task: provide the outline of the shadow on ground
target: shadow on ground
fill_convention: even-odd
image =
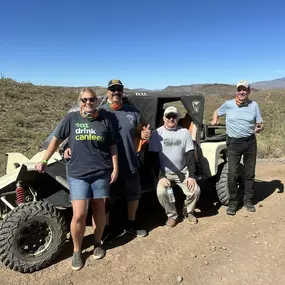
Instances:
[[[141,198],[137,216],[137,218],[140,228],[145,229],[150,233],[154,229],[161,226],[164,226],[167,218],[162,207],[159,203],[155,191],[152,192],[144,193]],[[206,217],[217,215],[222,205],[219,203],[213,183],[204,182],[201,186],[202,192],[197,205],[198,212],[195,214],[199,219]],[[277,190],[277,193],[284,193],[284,186],[280,180],[264,181],[256,180],[255,185],[255,193],[253,203],[256,204],[264,200],[271,195]],[[113,205],[110,219],[112,227],[119,233],[123,231],[127,217],[127,209],[126,204],[122,199],[118,199]],[[135,237],[125,233],[124,235],[111,241],[112,242],[105,243],[106,250],[124,245],[134,239]],[[63,250],[56,262],[63,260],[72,256],[73,246],[71,239],[69,239],[64,246]],[[182,209],[185,196],[179,189],[175,189],[176,205],[181,221],[183,218]],[[85,235],[83,242],[83,251],[93,246],[94,240],[93,234]],[[92,253],[92,251],[85,252],[83,256],[85,261]],[[87,225],[91,227],[91,212],[87,220]]]
[[[280,180],[264,181],[260,180],[256,180],[254,186],[254,192],[253,203],[256,204],[264,200],[271,195],[277,190],[277,193],[283,193],[284,191],[284,185]]]

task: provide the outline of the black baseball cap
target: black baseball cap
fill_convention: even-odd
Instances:
[[[121,81],[120,80],[112,79],[114,80],[110,80],[108,84],[108,90],[110,87],[117,86],[123,88],[124,87]]]

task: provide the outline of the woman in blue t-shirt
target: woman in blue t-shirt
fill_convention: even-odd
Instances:
[[[59,125],[47,149],[42,161],[36,165],[36,170],[41,173],[44,172],[47,162],[58,148],[62,141],[68,138],[68,142],[73,154],[67,165],[68,180],[73,211],[73,215],[71,223],[71,233],[74,245],[74,252],[72,262],[72,270],[80,270],[83,266],[81,251],[81,247],[85,229],[86,218],[89,200],[91,205],[96,226],[95,235],[95,246],[93,255],[96,260],[105,257],[105,251],[101,245],[101,240],[106,220],[105,205],[105,201],[109,196],[109,192],[110,184],[116,181],[118,174],[118,162],[116,140],[112,125],[109,120],[101,116],[96,109],[98,100],[96,94],[92,88],[84,88],[80,93],[79,98],[80,110],[76,112],[72,112],[66,115]]]
[[[247,210],[254,213],[256,210],[252,202],[255,173],[257,147],[255,134],[260,133],[263,129],[263,122],[258,104],[248,98],[251,90],[250,85],[247,81],[244,80],[237,83],[236,98],[231,100],[227,101],[214,112],[213,116],[212,125],[219,125],[218,117],[226,116],[226,127],[228,151],[228,162],[229,166],[228,177],[228,183],[230,199],[229,206],[226,213],[230,215],[235,215],[239,204],[237,190],[239,165],[242,155],[245,169],[245,185],[243,203]]]

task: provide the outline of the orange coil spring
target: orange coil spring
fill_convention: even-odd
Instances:
[[[17,184],[16,193],[16,201],[18,205],[24,203],[25,201],[24,188],[19,185],[19,187]]]

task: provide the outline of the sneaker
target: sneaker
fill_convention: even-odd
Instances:
[[[232,203],[230,203],[228,209],[227,207],[226,213],[229,215],[235,215],[237,211],[237,205]]]
[[[81,252],[75,252],[73,253],[72,262],[72,269],[76,271],[82,269],[83,265],[83,262]]]
[[[185,218],[189,223],[193,224],[197,224],[198,223],[198,219],[192,214],[188,214]]]
[[[133,235],[137,237],[145,237],[147,236],[147,232],[146,230],[138,229],[137,230],[136,222],[134,221],[128,221],[128,224],[125,230],[126,233]]]
[[[104,256],[105,258],[106,252],[102,247],[101,244],[95,244],[93,253],[93,257],[97,260],[102,259]]]
[[[113,238],[113,234],[111,230],[110,231],[110,226],[105,226],[102,236],[102,243],[106,242],[110,242]]]
[[[170,217],[169,217],[166,223],[166,226],[172,228],[176,226],[177,222],[174,218]]]
[[[121,230],[111,231],[109,228],[106,232],[104,229],[104,232],[102,236],[102,244],[107,243],[105,244],[112,243],[113,241],[113,240],[122,236],[126,233],[126,230]]]
[[[109,228],[105,228],[102,236],[102,243],[112,243],[113,240],[122,236],[127,232],[123,229],[124,230],[119,230],[115,231],[111,230],[111,228],[107,227]]]
[[[145,230],[140,230],[131,228],[127,228],[125,231],[127,232],[125,233],[131,234],[137,237],[146,237],[147,235],[147,231]]]
[[[244,205],[247,210],[247,211],[252,212],[256,212],[256,208],[254,206],[251,202],[248,202],[244,203]]]

